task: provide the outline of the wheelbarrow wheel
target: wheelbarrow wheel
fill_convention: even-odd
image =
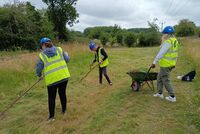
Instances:
[[[131,86],[133,91],[139,91],[139,90],[141,86],[142,85],[138,82],[134,81],[133,82]]]

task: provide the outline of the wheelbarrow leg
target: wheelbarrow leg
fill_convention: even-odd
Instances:
[[[154,87],[152,88],[148,82],[149,81],[145,81],[146,84],[147,82],[148,87],[152,90],[154,91]],[[152,84],[152,86],[153,86],[153,85]]]
[[[154,84],[152,80],[151,82],[153,91],[155,91]]]
[[[142,90],[145,83],[141,83],[141,88]]]

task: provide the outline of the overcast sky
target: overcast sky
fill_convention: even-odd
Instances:
[[[162,22],[164,22],[164,26],[169,25],[174,25],[178,23],[181,19],[185,18],[190,20],[196,23],[196,25],[200,26],[200,0],[78,0],[76,7],[79,14],[79,23],[70,28],[75,30],[82,31],[87,27],[100,26],[113,26],[116,24],[123,28],[144,27],[148,27],[147,21],[151,21],[155,18],[159,19],[156,22],[160,27]],[[17,0],[20,1],[30,1],[37,9],[46,8],[46,6],[41,0]],[[13,2],[15,0],[0,0],[0,5],[2,5],[9,2]]]

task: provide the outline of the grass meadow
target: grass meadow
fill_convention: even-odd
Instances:
[[[159,50],[159,47],[133,48],[105,48],[109,56],[110,64],[108,67],[108,73],[114,85],[109,87],[104,78],[103,85],[98,85],[98,68],[95,68],[80,84],[79,80],[89,71],[89,65],[93,58],[93,54],[88,49],[86,44],[72,44],[62,45],[62,48],[69,53],[72,61],[68,64],[71,75],[67,90],[68,102],[68,110],[66,115],[62,116],[60,102],[58,96],[56,102],[56,120],[51,123],[47,123],[48,112],[47,97],[47,89],[42,81],[37,85],[12,108],[6,114],[5,118],[0,120],[0,133],[5,134],[58,134],[125,134],[186,134],[195,134],[200,133],[200,93],[199,88],[200,84],[198,75],[194,82],[188,83],[176,79],[177,76],[187,72],[194,68],[199,72],[199,61],[200,39],[183,38],[178,64],[176,68],[172,73],[172,79],[176,94],[177,99],[177,103],[172,103],[152,97],[154,91],[150,90],[148,86],[144,86],[139,92],[133,92],[130,87],[131,79],[125,72],[132,70],[147,70]],[[31,86],[37,79],[35,72],[35,64],[38,58],[39,52],[29,53],[25,52],[13,53],[0,52],[0,111],[4,110],[18,95],[21,91]],[[158,65],[153,71],[159,71]],[[167,96],[166,90],[163,95]],[[156,82],[153,84],[156,86]]]

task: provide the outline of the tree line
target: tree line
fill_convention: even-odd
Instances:
[[[149,22],[149,28],[141,28],[123,29],[117,25],[111,26],[105,27],[107,26],[99,27],[86,28],[83,33],[85,37],[87,37],[91,39],[98,39],[101,41],[102,45],[107,45],[114,46],[112,45],[125,46],[131,47],[138,46],[154,46],[160,44],[160,34],[158,30],[158,26],[153,22]]]
[[[92,39],[99,39],[102,45],[116,46],[121,46],[136,47],[134,46],[142,47],[160,45],[160,36],[161,36],[158,25],[154,22],[148,22],[149,28],[138,28],[124,29],[117,25],[111,26],[89,27],[85,29],[83,33],[78,31],[70,31],[65,25],[72,26],[78,22],[79,15],[76,10],[75,5],[76,7],[77,0],[41,0],[48,5],[47,9],[43,9],[39,10],[32,6],[30,2],[22,3],[15,4],[11,5],[8,4],[0,7],[0,50],[20,50],[24,49],[29,50],[37,50],[39,47],[39,41],[41,37],[47,36],[53,40],[60,41],[77,41],[81,42],[88,41]],[[200,28],[193,22],[187,19],[182,19],[178,24],[174,26],[176,32],[176,36],[180,37],[191,36],[200,36]]]
[[[155,46],[160,44],[160,41],[161,33],[159,30],[159,26],[154,22],[148,22],[149,28],[139,28],[123,29],[118,26],[119,25],[104,27],[106,26],[100,27],[96,27],[86,28],[83,33],[84,35],[85,36],[91,39],[98,39],[100,40],[102,45],[106,45],[107,44],[112,46],[112,45],[116,44],[122,46],[126,45],[126,46],[130,47],[139,46],[137,47]],[[196,36],[200,37],[200,27],[197,27],[195,23],[187,19],[181,19],[178,24],[174,26],[175,31],[175,35],[178,37]]]

